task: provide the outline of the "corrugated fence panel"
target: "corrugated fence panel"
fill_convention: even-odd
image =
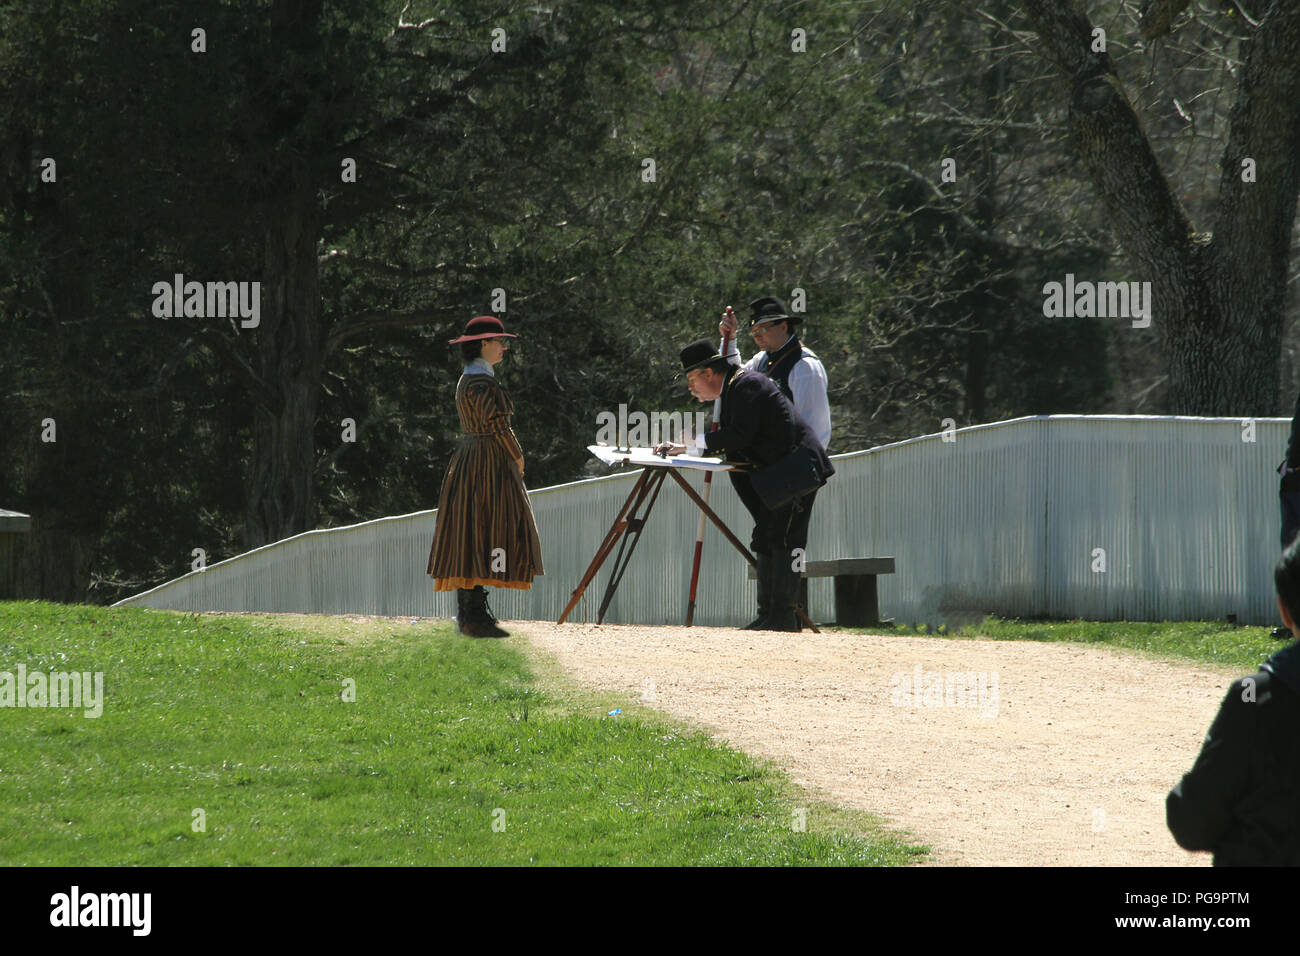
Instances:
[[[1169,418],[1066,419],[1053,422],[1055,456],[1050,481],[1050,562],[1047,613],[1098,619],[1150,620],[1236,617],[1243,622],[1268,623],[1274,618],[1271,572],[1280,550],[1276,465],[1283,456],[1289,424],[1286,420],[1257,420],[1252,437],[1239,419]],[[1105,550],[1105,571],[1095,570],[1094,548]]]
[[[897,574],[879,578],[882,612],[904,622],[958,620],[980,613],[1025,614],[1042,603],[1042,489],[1033,479],[1046,452],[1047,422],[1032,420],[959,429],[946,442],[941,435],[928,436],[836,459],[840,472],[822,494],[836,500],[834,526],[820,525],[809,549],[832,557],[895,556]]]
[[[1277,466],[1284,450],[1289,420],[1257,419],[1252,434],[1241,420],[1129,416],[1041,416],[960,429],[836,457],[837,475],[817,497],[807,559],[895,556],[898,573],[879,578],[882,613],[901,622],[957,623],[984,614],[1146,620],[1236,617],[1245,624],[1273,622],[1271,570],[1278,554]],[[118,603],[191,610],[262,610],[446,617],[454,614],[454,593],[436,593],[424,572],[437,512],[425,511],[346,527],[313,531],[242,554]],[[493,589],[492,606],[501,619],[557,619],[639,474],[633,472],[532,491],[547,570],[530,591]],[[699,512],[672,480],[666,481],[606,620],[649,624],[682,622]],[[752,616],[754,588],[740,556],[709,527],[695,620],[704,625],[742,624]],[[714,478],[710,503],[746,545],[752,523],[722,473]],[[612,557],[593,580],[570,620],[594,620],[613,564]],[[833,616],[832,584],[823,578],[809,585],[813,616],[826,621]],[[704,475],[691,471],[686,478],[700,491]]]

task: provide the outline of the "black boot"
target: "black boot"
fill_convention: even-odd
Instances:
[[[750,629],[763,630],[767,628],[767,622],[771,612],[771,573],[772,563],[770,555],[765,552],[759,552],[755,555],[756,561],[757,599],[758,617],[743,629]]]
[[[474,637],[485,637],[498,638],[510,635],[498,626],[496,620],[488,608],[488,591],[482,586],[478,586],[471,591],[467,602],[470,630],[462,630],[462,632]]]
[[[765,629],[771,631],[798,632],[802,629],[800,620],[795,612],[798,606],[801,575],[791,567],[792,559],[787,551],[782,550],[770,553],[769,559],[771,566],[771,612]]]
[[[457,614],[455,618],[457,629],[462,635],[473,636],[467,628],[471,628],[471,616],[469,612],[469,607],[474,595],[474,589],[457,588]]]

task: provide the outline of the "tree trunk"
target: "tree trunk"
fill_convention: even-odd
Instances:
[[[56,442],[42,442],[38,434],[39,421],[22,423],[37,436],[27,443],[29,461],[23,470],[29,489],[18,509],[31,513],[30,531],[21,543],[16,594],[18,598],[73,603],[88,602],[91,560],[104,528],[103,513],[97,510],[95,489],[78,489],[77,482],[90,470],[79,459],[96,454],[86,449],[97,441],[95,422],[89,410],[59,402],[50,406],[48,417],[55,419]]]
[[[319,178],[313,171],[314,157],[320,148],[311,118],[315,87],[295,84],[298,77],[291,75],[263,88],[258,105],[268,141],[280,145],[267,161],[272,164],[262,209],[265,214],[260,326],[240,333],[254,335],[255,344],[254,372],[265,390],[254,405],[252,453],[245,513],[244,544],[251,549],[313,528],[315,523],[312,486],[315,461],[314,430],[325,353],[319,287],[318,241],[323,229],[323,212],[318,201]],[[275,0],[271,9],[272,45],[306,63],[316,63],[321,55],[319,33],[323,0]]]
[[[23,446],[26,463],[21,470],[26,487],[20,503],[4,505],[31,514],[30,531],[23,546],[19,567],[18,593],[21,598],[73,603],[88,602],[92,558],[98,547],[112,502],[107,501],[103,486],[90,477],[101,473],[109,456],[99,429],[101,419],[112,412],[72,385],[43,392],[32,405],[33,418],[16,424],[30,436]],[[58,369],[73,366],[85,344],[72,323],[94,310],[89,278],[93,272],[90,256],[79,241],[70,241],[51,258],[49,334],[41,346],[57,357],[51,364]],[[66,207],[50,201],[43,211],[61,235],[78,235],[77,218]],[[53,420],[53,441],[42,441],[46,418]]]
[[[272,407],[259,403],[254,406],[253,441],[244,529],[245,547],[252,548],[313,528],[315,523],[312,482],[315,460],[314,431],[324,360],[317,250],[322,221],[313,186],[303,171],[294,171],[277,201],[270,203],[262,278],[262,307],[260,325],[245,332],[256,337],[256,372],[276,399]]]
[[[1177,414],[1236,417],[1270,416],[1277,413],[1281,332],[1285,316],[1285,280],[1268,279],[1273,266],[1289,259],[1289,248],[1276,249],[1276,239],[1237,239],[1247,245],[1241,251],[1258,264],[1247,275],[1237,275],[1225,262],[1225,251],[1218,236],[1213,244],[1197,247],[1191,252],[1192,265],[1178,272],[1178,288],[1164,291],[1179,308],[1173,316],[1157,306],[1155,316],[1167,363],[1169,378],[1170,412]],[[1238,257],[1229,253],[1228,261]]]
[[[1025,0],[1025,11],[1039,37],[1044,55],[1055,63],[1070,87],[1069,127],[1075,150],[1088,170],[1112,228],[1136,269],[1130,279],[1152,282],[1152,321],[1160,339],[1169,371],[1168,411],[1177,414],[1256,417],[1277,412],[1278,361],[1300,164],[1300,5],[1274,3],[1242,46],[1238,82],[1221,169],[1220,188],[1213,232],[1197,234],[1162,170],[1106,53],[1093,50],[1091,26],[1076,0]],[[1254,179],[1242,179],[1244,159],[1255,163]]]

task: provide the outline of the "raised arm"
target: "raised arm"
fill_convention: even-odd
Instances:
[[[754,356],[746,363],[738,348],[738,321],[731,306],[727,306],[718,327],[719,337],[727,340],[727,348],[720,354],[734,366],[742,366],[746,368],[753,368],[759,355]]]

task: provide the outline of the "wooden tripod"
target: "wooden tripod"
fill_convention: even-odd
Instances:
[[[633,554],[665,478],[670,476],[751,566],[756,566],[756,559],[687,481],[671,466],[649,466],[644,468],[605,536],[594,557],[557,622],[563,624],[617,544],[618,549],[610,579],[599,607],[596,623],[601,623]],[[797,608],[796,613],[814,633],[821,633],[804,611]]]

